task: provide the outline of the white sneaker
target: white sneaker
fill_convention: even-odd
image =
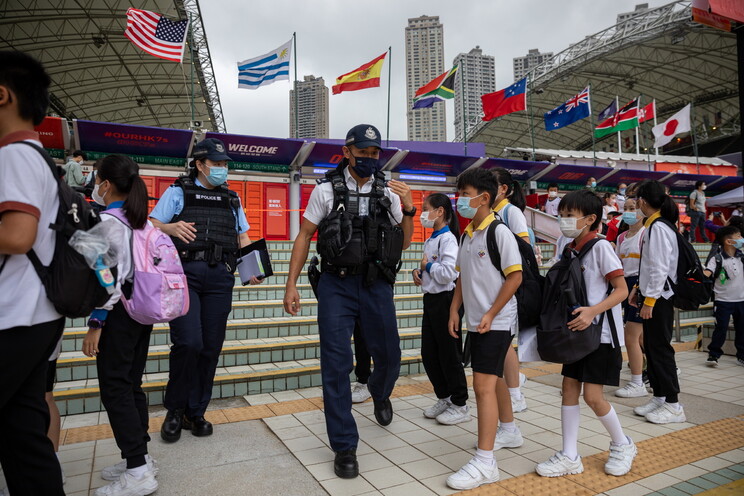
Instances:
[[[567,475],[583,473],[584,469],[580,456],[577,456],[576,460],[571,460],[561,452],[557,452],[555,455],[551,456],[549,460],[541,463],[536,466],[536,472],[540,475],[546,477],[557,477]]]
[[[145,496],[154,493],[158,488],[158,484],[154,474],[150,471],[146,471],[142,478],[138,479],[126,472],[122,474],[118,480],[97,489],[94,496]]]
[[[446,482],[449,487],[453,489],[464,490],[475,488],[483,484],[487,484],[499,481],[499,473],[497,464],[495,460],[490,467],[474,457],[458,471],[447,478]]]
[[[664,401],[657,398],[653,397],[649,402],[641,406],[634,408],[634,412],[636,415],[645,417],[649,413],[657,409],[663,405]]]
[[[680,405],[678,410],[666,403],[663,404],[663,405],[645,415],[647,421],[657,424],[678,423],[685,422],[686,418],[683,407]]]
[[[101,471],[101,478],[110,481],[116,481],[127,471],[126,460],[122,460],[122,461],[112,466],[106,467]],[[152,472],[154,476],[157,476],[159,472],[158,463],[149,454],[145,455],[148,471]]]
[[[524,442],[521,432],[517,427],[514,431],[506,430],[499,426],[495,440],[494,450],[498,450],[502,448],[517,448],[522,446]]]
[[[516,400],[514,396],[511,396],[511,401],[513,413],[518,413],[526,411],[527,409],[526,397],[522,394],[520,398],[516,398]]]
[[[645,386],[636,384],[637,383],[629,382],[624,386],[616,390],[614,394],[618,397],[627,398],[631,398],[644,397],[648,395],[648,392]]]
[[[618,445],[614,443],[610,443],[609,454],[608,460],[604,467],[605,473],[614,476],[621,476],[627,474],[630,470],[634,459],[637,454],[637,447],[630,438],[628,438],[629,444],[623,445]]]
[[[351,389],[352,393],[352,403],[361,403],[365,401],[371,397],[371,393],[369,392],[367,384],[363,384],[357,382],[352,385]]]
[[[446,425],[453,425],[470,421],[469,405],[459,406],[451,404],[447,409],[436,417],[437,422]]]
[[[448,398],[440,399],[432,406],[423,410],[423,413],[426,418],[434,419],[447,410],[452,404]]]

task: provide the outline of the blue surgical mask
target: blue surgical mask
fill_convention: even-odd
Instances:
[[[361,178],[367,178],[372,176],[379,168],[379,158],[353,156],[355,160],[355,165],[352,167],[355,173]]]
[[[744,249],[744,238],[740,238],[732,240],[734,242],[733,245],[736,249],[740,250]]]
[[[633,225],[637,223],[638,219],[637,212],[635,211],[631,211],[633,212],[624,212],[622,215],[622,219],[625,224],[629,225]]]
[[[625,195],[626,191],[626,188],[622,188],[618,190],[618,193],[621,195]]]
[[[461,216],[466,218],[471,219],[476,215],[477,208],[471,206],[470,201],[475,198],[481,197],[483,193],[473,197],[459,197],[456,205],[457,211]]]
[[[597,184],[596,181],[592,181],[591,183],[591,187],[594,188],[598,185]]]
[[[208,181],[211,185],[216,187],[221,185],[227,180],[228,172],[228,167],[210,167],[210,172],[207,178]]]

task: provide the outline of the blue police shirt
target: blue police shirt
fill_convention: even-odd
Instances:
[[[163,223],[170,223],[174,217],[182,212],[184,205],[184,198],[183,189],[175,183],[166,190],[150,214],[150,217],[154,218]],[[236,215],[235,209],[231,209],[236,220],[236,231],[241,234],[247,232],[250,228],[241,203]],[[204,188],[197,178],[194,183],[199,187]]]

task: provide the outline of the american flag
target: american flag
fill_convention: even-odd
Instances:
[[[132,8],[127,10],[127,27],[124,33],[132,42],[146,52],[157,57],[177,62],[182,62],[186,38],[188,31],[189,21],[185,20],[174,22],[154,12]]]

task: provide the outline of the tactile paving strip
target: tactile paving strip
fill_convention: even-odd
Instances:
[[[510,479],[486,486],[481,487],[479,492],[474,492],[468,491],[464,494],[478,494],[487,495],[502,494],[506,491],[518,496],[532,496],[542,494],[548,494],[551,496],[588,496],[596,493],[574,482],[577,476],[568,476],[557,478],[542,477],[533,473]]]
[[[256,406],[241,407],[224,410],[224,413],[229,422],[237,422],[272,417],[276,415],[269,409],[267,405],[254,405]]]
[[[601,453],[587,457],[583,457],[582,461],[585,471],[581,474],[572,477],[572,481],[595,494],[605,492],[610,490],[633,482],[643,477],[637,473],[631,472],[621,477],[609,476],[604,472],[604,466],[609,456],[605,453]]]
[[[276,416],[278,416],[296,413],[317,409],[316,405],[306,399],[300,399],[302,400],[297,400],[275,403],[266,404]]]
[[[69,429],[65,439],[65,444],[72,444],[105,439],[112,438],[113,434],[110,425],[106,424],[76,429]]]

